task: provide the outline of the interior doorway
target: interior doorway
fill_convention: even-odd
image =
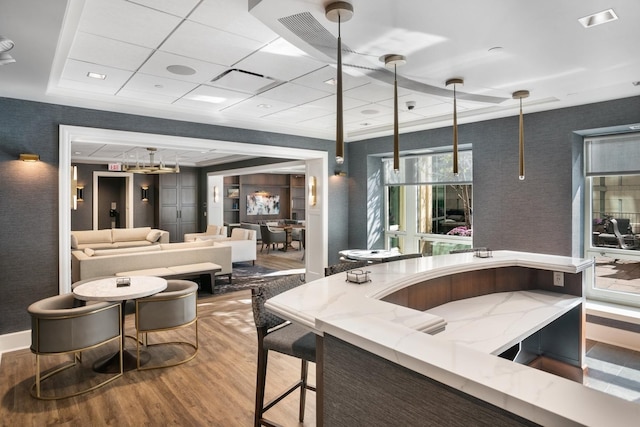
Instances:
[[[94,171],[93,176],[93,181],[94,195],[93,202],[93,229],[127,228],[133,226],[133,174],[122,172],[102,172]]]

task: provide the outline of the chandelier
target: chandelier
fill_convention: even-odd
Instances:
[[[157,164],[155,163],[154,159],[155,153],[158,149],[150,147],[146,149],[149,154],[150,160],[148,165],[144,161],[141,163],[136,160],[135,166],[130,166],[125,162],[123,166],[123,171],[128,172],[142,174],[157,174],[180,173],[180,168],[176,157],[176,162],[175,167],[167,167],[162,160]]]

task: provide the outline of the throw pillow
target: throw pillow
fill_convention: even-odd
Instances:
[[[73,249],[77,249],[78,247],[78,241],[77,237],[73,234],[71,234],[71,248]]]
[[[162,234],[163,233],[159,230],[153,230],[149,232],[146,237],[146,240],[152,243],[157,242],[161,236]]]
[[[94,255],[96,251],[91,248],[85,248],[84,251],[85,254],[90,257]]]

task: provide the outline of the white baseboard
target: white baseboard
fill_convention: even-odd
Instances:
[[[22,331],[1,335],[0,336],[0,360],[3,353],[8,352],[19,350],[30,347],[31,343],[31,330]]]

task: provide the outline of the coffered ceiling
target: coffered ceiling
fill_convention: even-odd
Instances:
[[[327,0],[54,0],[3,0],[0,33],[16,41],[12,54],[17,63],[0,66],[0,96],[19,98],[159,117],[330,139],[335,138],[336,90],[331,81],[335,76],[337,24],[324,17]],[[639,35],[640,2],[633,0],[543,0],[532,2],[505,0],[460,0],[449,2],[429,0],[353,0],[354,18],[342,23],[345,138],[350,141],[391,134],[393,117],[393,75],[379,58],[390,53],[405,55],[408,63],[398,69],[401,133],[451,125],[452,91],[444,83],[455,76],[466,82],[458,88],[459,123],[516,115],[518,102],[511,97],[512,92],[526,88],[532,95],[523,102],[526,113],[640,95],[640,59],[633,46]],[[585,29],[578,19],[610,8],[619,19]],[[166,157],[191,155],[212,163],[226,160],[212,149],[209,153],[166,152]],[[127,147],[112,148],[121,158]],[[410,110],[407,102],[416,103]]]

